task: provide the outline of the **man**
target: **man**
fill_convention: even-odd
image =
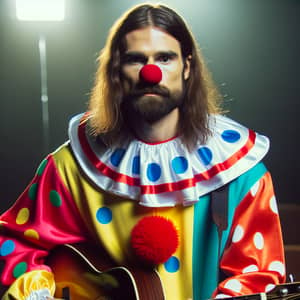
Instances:
[[[98,278],[104,294],[91,285],[96,278],[82,269],[78,271],[69,265],[71,255],[65,253],[61,262],[56,251],[58,245],[81,243],[92,245],[94,254],[117,266],[136,266],[142,270],[154,269],[160,277],[166,299],[197,299],[220,298],[268,291],[285,280],[284,256],[279,218],[270,175],[261,161],[269,149],[268,139],[219,114],[218,96],[191,33],[180,16],[167,6],[146,4],[135,7],[123,15],[112,28],[106,44],[99,58],[99,66],[88,112],[72,119],[69,128],[69,141],[42,162],[33,180],[11,209],[2,215],[1,257],[5,262],[1,278],[3,285],[9,287],[3,299],[44,299],[53,295],[56,287],[56,297],[62,297],[61,290],[67,286],[72,299],[109,299],[103,286],[115,281],[110,276]],[[228,192],[228,196],[218,202],[228,202],[228,212],[222,236],[212,217],[215,213],[211,207],[212,192],[221,187]],[[150,282],[142,291],[155,292],[154,282]],[[121,299],[131,299],[127,290]],[[44,259],[53,252],[52,258]]]

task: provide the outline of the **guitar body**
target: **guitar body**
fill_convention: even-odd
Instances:
[[[164,300],[165,298],[159,274],[154,269],[144,269],[136,267],[112,267],[110,262],[102,257],[97,257],[92,249],[83,245],[64,245],[53,250],[47,262],[50,266],[54,274],[56,283],[56,288],[55,297],[70,300],[117,300],[121,299],[140,300]]]

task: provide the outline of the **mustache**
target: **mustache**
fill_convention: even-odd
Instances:
[[[130,91],[128,96],[133,97],[139,97],[144,95],[145,94],[156,94],[165,97],[169,97],[170,95],[170,90],[165,87],[161,86],[143,87],[139,87],[137,86]]]

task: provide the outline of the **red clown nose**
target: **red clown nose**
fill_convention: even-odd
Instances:
[[[153,64],[148,64],[144,66],[143,66],[141,70],[140,71],[140,78],[145,81],[152,84],[156,84],[160,82],[162,79],[162,73],[161,69],[157,66]]]

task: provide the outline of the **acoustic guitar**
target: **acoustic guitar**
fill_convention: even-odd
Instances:
[[[166,300],[160,276],[156,270],[151,268],[141,268],[137,266],[123,267],[113,267],[113,264],[108,257],[96,256],[97,251],[89,246],[80,244],[71,245],[68,244],[58,247],[53,250],[47,262],[53,270],[56,283],[56,290],[55,297],[67,300],[152,300]],[[300,299],[300,282],[277,285],[271,292],[225,298],[231,300],[275,300],[279,299],[286,300],[293,300]]]
[[[71,245],[68,244],[58,247],[53,250],[47,261],[51,268],[54,274],[56,283],[56,290],[55,297],[67,300],[118,300],[122,299],[135,300],[166,300],[161,280],[157,270],[150,268],[143,268],[136,266],[113,267],[111,259],[102,255],[97,255],[98,251],[94,248],[87,245],[79,244]]]

